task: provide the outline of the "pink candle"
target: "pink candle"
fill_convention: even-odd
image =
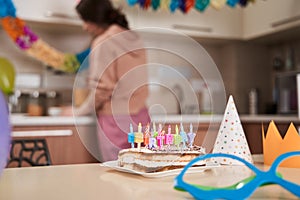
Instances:
[[[164,131],[161,131],[156,138],[157,140],[157,144],[159,148],[162,148],[163,147],[163,143],[165,138],[164,137]]]
[[[148,123],[145,129],[144,138],[144,145],[147,147],[149,147],[149,141],[150,137],[149,130],[150,127],[149,123]]]
[[[167,132],[165,141],[168,146],[172,145],[173,143],[173,134],[171,134],[171,127],[169,124],[168,130],[168,134]]]

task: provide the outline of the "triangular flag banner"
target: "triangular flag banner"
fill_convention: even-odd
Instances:
[[[221,123],[219,131],[216,140],[213,151],[213,153],[222,153],[234,155],[239,157],[253,164],[253,162],[248,144],[243,130],[237,110],[232,96],[230,96],[227,104],[223,119]],[[214,160],[221,164],[236,165],[243,165],[241,162],[230,159],[222,158],[215,158]]]

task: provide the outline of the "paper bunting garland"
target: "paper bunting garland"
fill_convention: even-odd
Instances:
[[[16,16],[16,10],[14,5],[11,0],[0,0],[0,22],[3,28],[11,39],[12,39],[19,48],[29,55],[41,61],[47,65],[56,69],[67,72],[77,72],[81,64],[86,57],[89,53],[89,49],[87,49],[77,55],[64,53],[57,50],[45,42],[40,38],[28,27],[24,21]]]
[[[137,4],[144,10],[148,10],[151,6],[154,11],[158,10],[159,6],[162,9],[168,9],[173,13],[177,10],[179,10],[184,13],[188,13],[191,9],[192,8],[194,8],[199,11],[202,12],[210,5],[214,8],[218,10],[219,10],[226,5],[227,5],[233,8],[234,7],[239,3],[242,7],[248,6],[248,2],[253,2],[254,4],[255,0],[127,0],[128,5],[133,6]]]
[[[230,96],[227,104],[223,119],[221,123],[220,127],[214,147],[213,153],[220,153],[231,154],[240,157],[249,162],[253,164],[253,162],[247,141],[240,120],[234,101],[232,96]],[[216,161],[222,164],[226,164],[230,165],[234,164],[237,165],[241,165],[240,162],[228,159],[219,158],[215,158]]]

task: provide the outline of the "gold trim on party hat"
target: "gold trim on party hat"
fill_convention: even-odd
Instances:
[[[300,136],[298,132],[293,123],[291,123],[284,137],[285,138],[282,138],[274,122],[275,121],[271,121],[268,128],[266,135],[265,135],[263,127],[262,128],[263,149],[264,159],[264,163],[267,165],[271,165],[278,156],[285,153],[293,151],[299,151],[300,149]],[[289,158],[282,162],[279,166],[283,167],[300,168],[300,156],[296,157]]]

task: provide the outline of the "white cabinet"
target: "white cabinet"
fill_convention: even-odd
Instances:
[[[13,0],[14,3],[17,10],[17,16],[25,20],[31,21],[42,22],[46,22],[66,24],[73,24],[77,25],[82,24],[75,10],[76,2],[75,0],[19,0]]]
[[[114,4],[118,7],[125,13],[131,28],[140,28],[151,27],[171,29],[195,37],[226,39],[250,39],[283,30],[300,25],[300,0],[278,0],[258,1],[251,3],[245,8],[241,8],[241,6],[237,6],[233,8],[226,6],[219,10],[209,7],[202,13],[194,9],[185,14],[178,10],[174,14],[168,10],[158,9],[156,12],[151,9],[144,10],[137,5],[130,7],[124,0],[112,0]],[[75,8],[77,0],[13,0],[17,9],[17,15],[21,18],[31,21],[46,22],[65,24],[81,25],[81,21],[78,17]]]
[[[253,4],[249,4],[249,5],[243,12],[243,31],[244,29],[243,38],[245,39],[249,39],[272,33],[290,28],[296,26],[300,25],[300,0],[269,0],[267,1],[257,1]]]
[[[172,13],[168,10],[164,10],[152,11],[151,9],[147,10],[143,10],[137,6],[133,7],[129,7],[124,5],[123,9],[130,22],[132,28],[143,28],[148,27],[165,28],[170,29],[184,33],[190,36],[199,37],[219,38],[230,39],[237,39],[241,38],[242,34],[242,9],[238,7],[233,9],[226,6],[220,10],[216,10],[210,7],[202,13],[194,9],[189,12],[185,14],[178,10],[174,13]]]

